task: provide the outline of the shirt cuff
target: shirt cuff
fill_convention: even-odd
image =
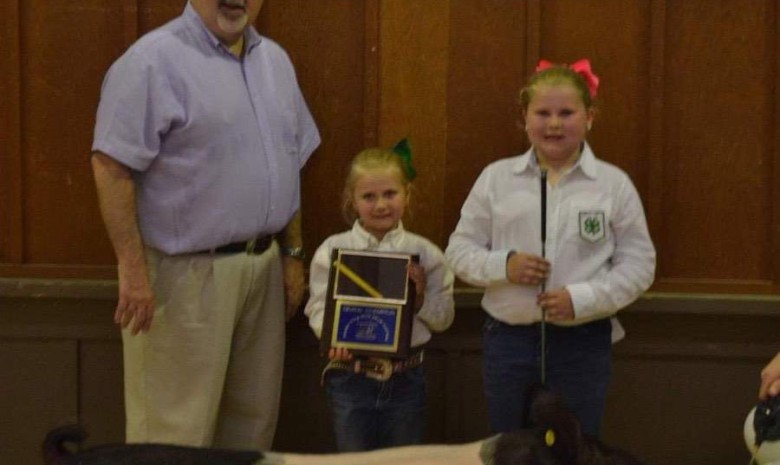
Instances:
[[[512,251],[508,250],[501,250],[497,251],[491,251],[488,257],[486,269],[488,276],[488,281],[493,282],[507,282],[507,264],[508,254]]]
[[[578,319],[590,316],[595,314],[594,304],[595,302],[595,295],[591,286],[586,283],[579,283],[566,286],[567,289],[571,297],[575,318]]]
[[[320,339],[322,334],[323,318],[323,313],[319,313],[315,315],[308,316],[309,321],[309,325],[311,329],[317,338]]]

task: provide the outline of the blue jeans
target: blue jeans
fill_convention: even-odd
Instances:
[[[561,395],[569,408],[576,414],[581,423],[583,432],[598,436],[605,406],[607,390],[611,372],[611,324],[608,318],[573,327],[563,327],[546,324],[546,386]],[[523,427],[523,398],[529,386],[541,381],[541,341],[540,324],[524,325],[507,325],[488,316],[483,328],[484,348],[484,383],[491,427],[494,432],[509,432]]]
[[[382,382],[343,370],[331,370],[326,374],[325,387],[332,414],[338,450],[342,452],[353,451],[365,451],[397,446],[418,444],[422,443],[425,429],[426,393],[425,372],[421,365],[393,375],[386,381]]]

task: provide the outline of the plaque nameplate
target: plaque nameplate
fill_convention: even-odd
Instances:
[[[414,286],[409,277],[407,265],[418,260],[418,256],[413,254],[359,251],[335,248],[332,253],[327,295],[320,349],[324,354],[332,347],[345,348],[356,355],[402,358],[408,357],[410,353],[411,332],[414,315]]]

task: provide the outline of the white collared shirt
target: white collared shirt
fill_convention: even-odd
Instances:
[[[563,325],[579,324],[610,316],[639,297],[653,283],[655,267],[655,250],[650,238],[640,198],[628,175],[615,166],[597,159],[588,145],[584,144],[582,153],[577,163],[547,190],[545,257],[551,264],[551,272],[546,284],[547,291],[565,287],[570,291],[576,319]],[[458,277],[473,285],[486,288],[482,301],[483,308],[493,317],[508,324],[527,324],[541,320],[541,312],[536,302],[540,287],[508,283],[506,275],[507,254],[512,250],[535,255],[542,255],[540,170],[532,149],[522,155],[496,161],[483,170],[463,205],[460,221],[450,238],[446,254]],[[613,339],[623,336],[617,324]]]
[[[451,324],[454,318],[454,308],[453,291],[454,275],[447,265],[441,250],[426,238],[404,230],[402,225],[387,233],[380,242],[356,221],[351,230],[330,236],[319,246],[312,259],[310,267],[309,286],[310,296],[304,311],[309,320],[309,324],[317,337],[321,336],[329,275],[331,253],[334,248],[383,252],[400,252],[420,255],[420,265],[424,266],[426,277],[426,286],[423,307],[416,313],[413,325],[411,345],[415,347],[421,346],[430,340],[432,331],[438,332],[446,330]]]

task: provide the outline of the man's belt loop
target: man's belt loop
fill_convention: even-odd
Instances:
[[[255,249],[255,246],[257,242],[257,238],[256,237],[247,241],[246,244],[245,250],[247,254],[253,254]]]

